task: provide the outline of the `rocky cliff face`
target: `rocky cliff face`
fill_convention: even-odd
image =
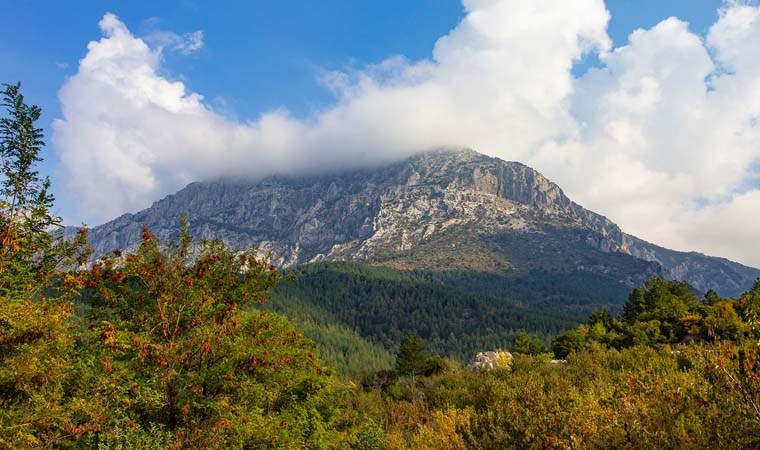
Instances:
[[[165,239],[176,236],[180,214],[188,214],[191,234],[199,238],[218,238],[237,248],[257,245],[263,252],[271,252],[274,262],[283,266],[328,260],[374,261],[411,269],[419,265],[437,269],[454,268],[515,274],[525,270],[588,270],[608,274],[632,285],[655,273],[686,280],[700,290],[715,289],[728,296],[749,288],[760,271],[722,259],[668,250],[623,233],[614,223],[572,202],[559,187],[525,165],[491,158],[469,150],[427,152],[385,168],[300,178],[274,177],[255,182],[229,180],[195,183],[136,214],[127,214],[92,230],[90,237],[96,255],[118,248],[129,249],[138,241],[143,224]]]

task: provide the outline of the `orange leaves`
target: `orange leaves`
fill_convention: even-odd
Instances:
[[[99,263],[93,263],[91,267],[90,273],[93,280],[96,281],[98,280],[102,271],[102,265]]]
[[[103,266],[99,263],[95,262],[97,263],[93,263],[90,269],[81,282],[83,283],[84,287],[90,289],[94,289],[98,288],[101,281],[101,275],[103,270]]]
[[[100,360],[103,365],[105,371],[109,374],[113,372],[113,368],[112,364],[108,358],[104,357]]]
[[[36,375],[32,376],[32,381],[39,387],[43,387],[48,384],[49,380],[50,379],[46,376],[42,374],[34,374]]]
[[[71,274],[65,274],[64,279],[62,284],[65,289],[79,289],[84,286],[84,281],[81,277]]]
[[[66,431],[78,439],[87,433],[99,433],[101,429],[100,424],[96,424],[72,425],[66,425]]]
[[[689,314],[681,318],[681,324],[687,334],[693,334],[695,335],[699,333],[700,329],[701,317],[697,315],[693,314]]]
[[[154,234],[150,232],[147,226],[143,226],[142,231],[141,238],[143,243],[145,243],[155,238]]]
[[[221,430],[231,430],[234,426],[234,425],[230,420],[226,418],[223,418],[219,420],[215,426],[216,429]]]
[[[174,438],[176,448],[225,448],[235,434],[270,419],[251,416],[270,407],[262,396],[252,394],[266,388],[268,398],[286,395],[302,377],[315,378],[315,369],[306,363],[304,337],[278,316],[251,310],[251,303],[266,301],[267,290],[279,280],[275,267],[253,258],[252,253],[228,251],[219,243],[202,244],[192,261],[186,248],[161,244],[146,228],[143,232],[144,245],[117,261],[105,259],[98,262],[88,276],[96,290],[91,293],[94,313],[110,320],[92,328],[91,333],[120,351],[108,352],[98,346],[97,369],[103,374],[119,374],[119,380],[111,380],[112,385],[100,387],[103,399],[116,394],[120,405],[131,404],[129,418],[137,418],[143,410],[154,411],[157,403],[170,412],[164,425]],[[145,418],[139,418],[139,426],[146,427]],[[285,421],[282,426],[289,429],[293,424]],[[278,425],[278,418],[265,432]],[[259,435],[257,443],[268,437]],[[193,405],[210,405],[199,409]]]
[[[135,349],[139,350],[138,359],[142,362],[144,362],[148,355],[149,351],[149,345],[140,335],[136,335],[132,337],[131,341]]]
[[[11,253],[15,253],[20,250],[20,246],[14,232],[14,230],[7,226],[0,230],[0,247],[4,252],[8,251]]]
[[[202,301],[202,303],[211,303],[215,300],[214,299],[213,297],[209,295],[204,293],[201,297]]]
[[[116,343],[116,337],[117,331],[113,324],[106,322],[102,322],[100,329],[100,338],[107,347],[113,348]]]
[[[192,318],[189,322],[185,327],[185,330],[188,331],[199,325],[203,323],[203,321],[199,318]]]
[[[114,281],[118,283],[122,283],[126,281],[126,275],[124,272],[120,271],[115,273],[112,278],[113,280]]]

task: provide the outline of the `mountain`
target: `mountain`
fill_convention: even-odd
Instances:
[[[284,267],[317,262],[348,261],[369,263],[403,271],[411,270],[468,272],[516,279],[535,273],[564,274],[591,274],[633,287],[653,275],[685,280],[700,291],[715,290],[722,295],[737,295],[750,288],[760,271],[725,259],[669,250],[625,233],[611,221],[572,202],[559,187],[534,170],[522,164],[493,158],[466,149],[425,152],[386,167],[332,174],[294,177],[276,176],[257,181],[223,180],[193,183],[136,214],[127,214],[91,230],[90,241],[97,255],[119,248],[128,249],[138,242],[144,224],[163,239],[176,237],[180,214],[188,214],[191,234],[200,238],[220,238],[235,248],[256,245],[264,252],[271,252],[273,262]]]

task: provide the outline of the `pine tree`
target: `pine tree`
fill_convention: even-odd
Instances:
[[[531,337],[526,330],[522,329],[515,334],[513,349],[512,348],[513,353],[517,353],[531,355],[537,355],[547,351],[546,347],[540,339],[536,337]]]
[[[400,345],[398,355],[397,353],[396,368],[397,372],[402,375],[419,375],[425,373],[429,368],[429,356],[426,351],[426,347],[424,341],[415,333],[409,333],[403,339]]]
[[[78,286],[76,275],[62,273],[61,269],[86,259],[86,253],[80,252],[86,238],[84,231],[72,242],[63,241],[60,229],[61,219],[51,213],[53,197],[49,192],[50,183],[47,178],[41,179],[34,166],[41,160],[40,152],[44,143],[42,130],[34,125],[42,113],[39,107],[26,105],[19,85],[5,85],[2,102],[7,114],[0,119],[0,167],[2,179],[0,186],[0,448],[30,448],[50,446],[59,443],[65,434],[66,420],[63,410],[63,384],[69,364],[65,357],[71,341],[67,320],[73,311],[71,300]]]

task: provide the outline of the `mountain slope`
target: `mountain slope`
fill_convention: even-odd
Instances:
[[[619,313],[629,289],[612,279],[592,273],[570,274],[535,272],[518,277],[507,277],[497,274],[457,271],[401,270],[364,263],[338,262],[301,265],[289,270],[297,275],[297,281],[286,281],[275,290],[266,306],[299,321],[326,324],[336,323],[353,330],[374,344],[390,349],[394,348],[406,333],[413,331],[426,339],[433,352],[465,361],[484,348],[507,348],[517,329],[525,329],[548,342],[560,332],[585,320],[592,311],[604,307],[610,308],[612,313]]]
[[[256,245],[272,255],[275,263],[285,266],[321,261],[368,261],[401,269],[424,268],[434,270],[451,269],[519,276],[534,270],[561,272],[589,272],[608,276],[628,286],[636,285],[653,274],[685,280],[700,290],[714,289],[723,295],[736,295],[749,288],[760,271],[723,259],[665,249],[622,232],[617,225],[571,201],[558,186],[525,165],[493,158],[468,150],[426,152],[385,168],[328,175],[299,177],[272,177],[258,182],[225,180],[194,183],[138,213],[124,215],[91,231],[90,239],[96,254],[133,246],[138,240],[143,224],[165,239],[176,235],[179,215],[188,213],[191,233],[200,238],[218,237],[235,247]]]

